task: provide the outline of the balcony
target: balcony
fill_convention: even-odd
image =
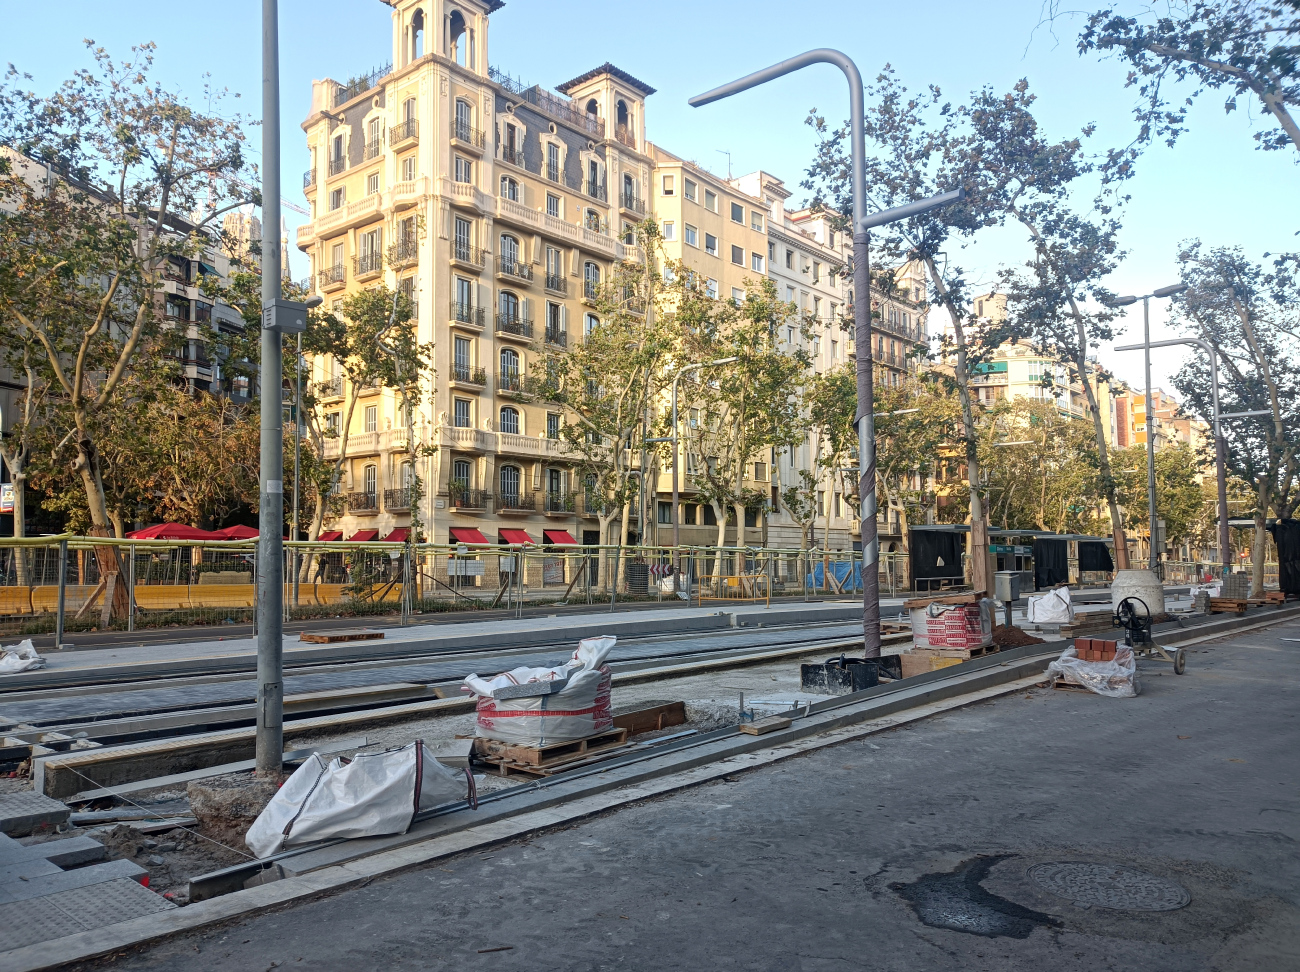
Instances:
[[[496,274],[498,278],[522,282],[531,282],[533,278],[533,269],[531,265],[503,256],[498,259]]]
[[[464,512],[474,512],[486,510],[488,496],[487,491],[469,488],[466,484],[453,481],[449,488],[449,507]]]
[[[462,267],[476,271],[481,271],[485,262],[485,250],[456,239],[452,244],[451,253],[451,259],[453,263]]]
[[[619,124],[616,125],[614,134],[617,141],[626,146],[635,150],[637,146],[635,138],[633,134],[627,125]]]
[[[546,172],[546,178],[553,183],[557,183],[561,182],[561,170],[558,164],[552,163],[548,161]]]
[[[548,324],[545,329],[545,334],[544,338],[546,343],[561,348],[567,348],[567,332],[561,328]]]
[[[586,183],[586,194],[590,197],[606,203],[608,198],[605,184],[588,179]]]
[[[598,301],[600,294],[600,280],[584,279],[582,300],[586,303],[594,305]]]
[[[397,269],[415,265],[418,259],[418,243],[416,239],[401,239],[388,247],[387,258],[390,266]]]
[[[389,128],[389,144],[394,147],[408,140],[418,140],[418,120],[412,118]]]
[[[364,253],[354,258],[356,279],[361,280],[376,276],[382,272],[383,266],[383,252],[375,251]]]
[[[570,515],[576,513],[578,508],[577,497],[573,494],[568,494],[560,492],[545,492],[543,502],[544,512],[549,515]]]
[[[486,387],[486,372],[484,368],[458,364],[453,366],[452,373],[452,381],[460,384]]]
[[[562,274],[547,272],[544,278],[544,286],[547,291],[560,296],[567,296],[567,282]]]
[[[496,332],[503,335],[531,340],[533,333],[533,321],[524,318],[499,311],[496,316]]]
[[[522,147],[514,147],[503,145],[501,148],[501,160],[522,169],[525,169],[524,153]]]
[[[320,290],[327,292],[334,291],[342,288],[346,282],[346,268],[342,264],[318,271],[318,286]]]
[[[620,207],[624,210],[629,211],[640,217],[644,217],[646,209],[644,200],[631,193],[625,192],[620,195]]]
[[[314,168],[305,172],[303,176],[303,186],[304,190],[315,187],[316,183],[316,172]]]
[[[482,153],[486,145],[485,133],[465,123],[458,121],[453,123],[451,133],[452,146],[473,151],[477,154]]]
[[[324,399],[335,399],[343,397],[344,391],[344,379],[342,375],[338,375],[325,380],[317,384],[317,394]]]
[[[520,373],[516,371],[496,372],[496,387],[499,394],[517,397],[532,396],[538,392],[541,383],[533,376]]]
[[[495,506],[497,513],[526,515],[537,512],[537,496],[529,491],[521,491],[517,493],[497,493],[495,497]]]
[[[363,159],[367,161],[378,157],[381,150],[381,142],[378,138],[365,143],[363,151]]]
[[[384,66],[357,77],[351,79],[345,84],[338,84],[335,90],[334,107],[339,107],[361,94],[378,86],[379,82],[392,70],[392,63]]]
[[[470,304],[456,301],[452,301],[450,307],[450,317],[452,322],[465,325],[481,328],[485,325],[485,313],[483,307],[475,307]]]
[[[384,490],[384,509],[391,512],[403,512],[408,511],[412,508],[413,488],[388,489]]]
[[[332,177],[346,171],[347,167],[347,158],[334,158],[329,161],[328,166],[328,175]]]
[[[377,493],[365,492],[348,492],[347,497],[348,513],[363,515],[376,515],[379,511],[379,497]]]
[[[382,202],[385,194],[375,193],[354,201],[346,203],[311,222],[299,226],[297,232],[297,242],[300,247],[304,247],[316,238],[331,237],[353,227],[376,221],[383,216]]]

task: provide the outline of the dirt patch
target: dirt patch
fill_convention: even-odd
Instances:
[[[996,625],[993,630],[992,637],[994,645],[1001,649],[1009,649],[1029,645],[1045,643],[1044,639],[1039,638],[1029,634],[1016,626]]]
[[[247,831],[278,790],[279,783],[258,779],[250,773],[240,773],[191,782],[186,786],[192,814],[197,820],[203,834],[229,846],[242,848]]]
[[[92,837],[105,845],[109,858],[130,860],[149,871],[151,888],[179,904],[188,902],[188,882],[190,878],[246,861],[251,856],[240,842],[238,851],[185,829],[177,828],[161,834],[145,835],[128,824],[120,824],[108,830],[91,833]]]

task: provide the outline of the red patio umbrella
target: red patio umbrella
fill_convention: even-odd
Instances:
[[[162,523],[127,533],[125,538],[142,540],[153,539],[176,540],[225,540],[230,538],[222,533],[203,530],[182,524],[174,523]]]
[[[223,535],[225,539],[237,540],[250,539],[257,539],[260,535],[258,529],[248,526],[239,524],[220,529],[217,533]]]

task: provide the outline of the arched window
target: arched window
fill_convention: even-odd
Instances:
[[[501,268],[507,272],[513,272],[520,262],[520,244],[518,239],[509,235],[501,235],[500,240],[500,252]]]
[[[585,107],[586,113],[590,115],[597,115],[599,107],[596,99],[592,98],[587,103]]]
[[[462,66],[468,66],[468,50],[469,44],[467,26],[464,16],[457,10],[453,10],[449,17],[449,39],[450,49],[447,55],[458,64]]]
[[[519,500],[522,476],[519,467],[513,466],[502,466],[499,472],[499,492],[504,500],[517,504]]]
[[[520,434],[520,415],[518,410],[511,406],[505,406],[500,409],[499,415],[500,423],[500,431],[504,433],[516,434]]]
[[[410,488],[414,483],[414,469],[413,464],[409,461],[405,461],[401,464],[400,471],[400,482],[402,488]]]
[[[585,216],[585,224],[587,229],[597,233],[601,232],[601,215],[599,211],[595,209],[587,209]]]
[[[520,356],[516,350],[509,348],[501,349],[500,356],[500,370],[503,375],[518,375],[520,371]]]
[[[499,315],[503,321],[516,322],[520,319],[520,305],[519,298],[513,292],[503,291],[499,293],[498,306]]]
[[[377,494],[377,467],[374,465],[366,465],[363,471],[363,492],[369,497],[375,497]]]
[[[585,316],[584,325],[584,336],[590,335],[595,328],[599,327],[600,323],[599,318],[595,315],[590,313]]]
[[[591,298],[596,297],[600,284],[600,268],[597,264],[587,261],[584,265],[584,296]]]
[[[410,30],[411,46],[411,61],[423,57],[425,44],[425,18],[422,10],[417,10],[412,17]]]
[[[472,465],[469,460],[459,459],[453,463],[452,476],[452,486],[461,489],[469,489],[472,479]]]
[[[501,197],[512,201],[519,201],[520,195],[520,190],[518,181],[513,178],[506,176],[502,176],[500,182],[500,193]]]
[[[626,129],[630,123],[630,115],[626,102],[621,99],[617,101],[616,112],[616,124],[621,128]]]

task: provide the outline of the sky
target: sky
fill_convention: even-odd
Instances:
[[[490,18],[490,63],[530,84],[553,87],[608,60],[659,90],[647,100],[646,120],[649,139],[724,176],[765,168],[795,190],[792,206],[807,195],[798,186],[816,148],[804,119],[813,107],[832,121],[846,117],[847,92],[842,74],[830,66],[813,67],[715,105],[692,110],[688,97],[810,48],[835,46],[853,58],[867,79],[889,63],[910,89],[936,85],[955,103],[983,85],[1005,92],[1024,76],[1038,95],[1037,116],[1051,138],[1068,138],[1089,123],[1097,125],[1093,146],[1122,146],[1132,140],[1134,92],[1124,88],[1125,69],[1117,63],[1078,55],[1075,43],[1082,17],[1041,24],[1042,0],[977,3],[935,0],[925,5],[824,0],[807,9],[769,0],[659,0],[654,4],[512,0]],[[1241,247],[1252,257],[1296,248],[1300,198],[1294,188],[1297,153],[1256,151],[1252,132],[1271,127],[1254,106],[1225,115],[1222,96],[1211,92],[1192,111],[1192,128],[1172,151],[1162,145],[1149,149],[1130,183],[1121,242],[1128,256],[1109,282],[1118,293],[1142,294],[1177,280],[1177,254],[1184,239]],[[241,94],[231,110],[260,114],[260,1],[239,0],[168,7],[153,0],[60,0],[55,14],[39,3],[0,0],[0,60],[34,76],[29,85],[42,94],[91,61],[82,39],[89,38],[124,59],[133,43],[156,42],[155,76],[199,101],[205,82]],[[308,160],[300,124],[309,111],[312,78],[345,79],[391,61],[391,9],[379,0],[280,0],[283,183],[288,200],[305,206],[299,188]],[[1023,235],[1009,230],[987,234],[948,255],[974,281],[992,284],[1000,266],[1021,263],[1027,251]],[[1101,351],[1101,358],[1118,376],[1142,388],[1142,354]],[[1162,348],[1153,361],[1153,382],[1167,385],[1184,355]],[[1152,338],[1171,336],[1162,301],[1152,301]],[[1141,338],[1141,304],[1121,325],[1129,332],[1118,344]],[[304,217],[285,209],[291,231]]]

